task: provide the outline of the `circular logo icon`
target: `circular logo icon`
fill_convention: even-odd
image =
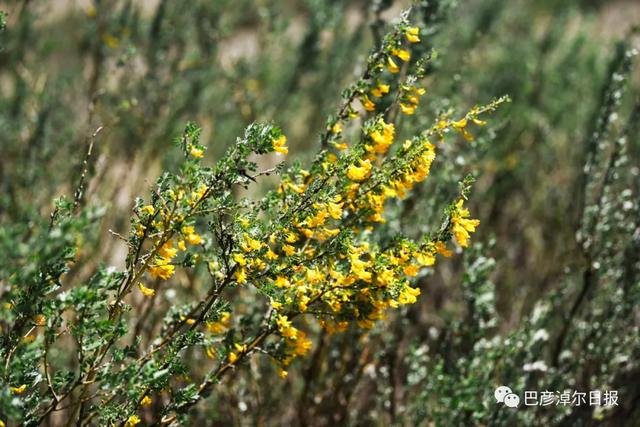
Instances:
[[[500,386],[496,388],[494,392],[494,396],[497,402],[502,403],[504,402],[505,395],[506,396],[510,394],[513,394],[512,390],[509,387],[505,386]]]

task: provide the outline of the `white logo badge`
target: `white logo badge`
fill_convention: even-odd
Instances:
[[[509,387],[505,386],[500,386],[495,389],[494,394],[497,403],[504,403],[504,405],[510,408],[517,408],[520,402],[519,396],[512,391]]]

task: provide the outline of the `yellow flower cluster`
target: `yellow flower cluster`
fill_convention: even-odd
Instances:
[[[409,115],[413,115],[419,103],[419,96],[426,94],[426,89],[413,86],[412,87],[404,88],[404,92],[401,98],[400,106],[402,113]]]
[[[401,69],[394,57],[404,62],[411,60],[411,53],[406,49],[400,47],[399,39],[394,45],[390,46],[383,57],[384,65],[380,63],[380,67],[385,67],[390,73],[395,74],[399,73]],[[370,88],[370,94],[379,99],[390,91],[390,85],[378,81],[376,87]],[[365,111],[372,112],[376,112],[376,105],[369,97],[366,93],[361,93],[360,101]],[[409,43],[416,43],[420,41],[418,36],[419,32],[419,28],[415,27],[405,29],[404,33],[406,38]],[[417,102],[411,103],[407,103],[401,102],[400,106],[403,112],[407,114],[412,114],[414,113]],[[355,117],[358,113],[352,112]]]
[[[370,175],[372,167],[371,161],[367,159],[368,160],[361,160],[358,166],[354,164],[349,166],[346,173],[347,177],[353,181],[357,182],[361,182],[367,179]]]
[[[231,315],[229,312],[225,312],[220,315],[220,319],[217,321],[210,321],[206,323],[207,330],[213,334],[220,334],[229,328],[230,324]]]
[[[347,176],[356,183],[347,186],[345,198],[348,202],[347,207],[354,213],[362,211],[368,211],[372,212],[366,219],[372,222],[385,222],[383,215],[385,202],[389,198],[404,198],[408,191],[412,190],[415,184],[423,181],[427,178],[432,163],[435,157],[435,146],[425,139],[416,141],[415,153],[412,160],[390,179],[378,186],[379,190],[364,190],[358,197],[359,184],[364,178],[370,176],[371,168],[367,168],[365,175],[362,167],[351,166],[347,171]],[[394,133],[392,124],[386,124],[382,121],[383,131],[375,130],[369,135],[376,145],[365,145],[366,150],[372,153],[383,154],[393,142]],[[406,153],[413,148],[414,141],[406,141],[403,147]],[[370,166],[373,157],[360,162]]]
[[[451,220],[453,224],[452,232],[456,241],[463,247],[468,247],[468,241],[470,237],[470,233],[475,232],[477,227],[481,222],[477,219],[469,219],[470,214],[468,209],[463,207],[464,199],[461,198],[456,204]]]
[[[382,155],[386,153],[390,146],[394,143],[395,128],[393,123],[385,123],[382,117],[378,122],[377,127],[368,134],[374,144],[372,145],[365,145],[365,149],[369,152],[371,152]]]
[[[144,205],[140,210],[140,211],[149,215],[153,215],[155,212],[155,208],[151,205]]]
[[[149,274],[155,279],[167,280],[172,276],[175,271],[176,267],[171,264],[171,259],[160,257],[156,257],[155,263],[149,269]]]
[[[297,356],[303,356],[311,349],[312,343],[304,332],[294,327],[286,315],[277,315],[276,320],[276,325],[280,334],[286,341],[288,349],[287,356],[283,359],[283,364],[287,365]],[[286,376],[286,370],[285,373],[282,377]]]
[[[364,241],[349,245],[346,252],[338,255],[325,264],[302,264],[285,261],[275,269],[274,287],[278,289],[277,298],[271,298],[272,305],[278,314],[276,322],[280,334],[291,344],[298,340],[300,331],[293,326],[290,319],[282,313],[305,313],[313,303],[326,306],[332,315],[321,316],[320,324],[330,332],[343,330],[349,323],[345,319],[354,319],[360,327],[371,328],[375,321],[382,318],[386,308],[415,303],[420,293],[420,289],[410,286],[410,279],[418,275],[421,269],[434,265],[438,254],[447,257],[451,255],[444,242],[436,241],[418,245],[408,242],[403,243],[398,246],[381,251]],[[318,235],[313,227],[332,227],[326,222],[330,219],[341,220],[345,209],[355,216],[363,209],[371,209],[375,214],[366,219],[373,221],[382,221],[385,199],[389,197],[403,197],[417,183],[426,179],[435,156],[435,147],[424,137],[405,142],[402,149],[408,160],[389,181],[381,183],[379,192],[365,189],[359,198],[354,198],[352,188],[359,185],[370,177],[376,155],[385,153],[394,141],[394,126],[381,120],[369,131],[368,157],[347,169],[347,176],[353,183],[346,185],[344,194],[336,196],[334,201],[313,204],[314,209],[303,219],[293,223],[298,227],[297,232],[283,229],[281,250],[287,256],[298,253],[312,260],[317,249],[307,241],[300,247],[302,235],[308,239]],[[460,234],[458,227],[463,227],[466,233],[474,232],[477,222],[468,219],[468,212],[459,205],[452,219],[454,233]]]
[[[361,327],[372,328],[376,320],[383,318],[386,308],[415,303],[421,291],[410,284],[411,278],[418,276],[423,268],[434,266],[437,255],[452,256],[444,242],[432,241],[419,245],[405,240],[383,251],[364,240],[358,240],[359,229],[353,227],[352,241],[329,259],[324,260],[318,255],[324,248],[320,243],[339,234],[344,218],[361,215],[362,210],[372,210],[372,214],[365,219],[374,222],[381,222],[386,198],[403,197],[417,183],[426,179],[435,156],[435,146],[424,136],[404,143],[400,152],[399,166],[382,182],[370,182],[376,189],[367,188],[374,166],[378,164],[377,156],[384,156],[394,142],[395,126],[380,118],[368,131],[365,142],[365,157],[347,167],[346,174],[347,181],[339,194],[309,204],[308,208],[290,220],[287,226],[279,225],[269,233],[268,244],[249,232],[250,221],[242,218],[238,221],[242,227],[237,251],[232,254],[237,284],[244,284],[254,272],[262,272],[255,276],[257,285],[266,271],[273,290],[269,299],[275,314],[274,319],[275,327],[286,343],[286,349],[279,361],[285,365],[311,348],[311,343],[304,333],[293,325],[293,317],[312,311],[312,305],[322,314],[313,313],[320,321],[320,325],[331,333],[344,330],[352,320]],[[299,171],[299,182],[287,176],[278,190],[287,212],[287,199],[306,191],[313,180],[306,171]],[[452,217],[453,234],[461,237],[460,226],[467,234],[474,231],[477,224],[459,204]],[[235,363],[248,350],[238,343],[228,357],[230,363]],[[226,317],[207,326],[211,332],[218,333],[227,329]],[[279,375],[286,377],[287,373],[280,367]]]
[[[236,269],[233,275],[237,284],[241,285],[247,283],[248,276],[253,271],[262,271],[267,267],[267,263],[260,257],[264,256],[267,260],[272,261],[276,260],[277,256],[268,245],[253,238],[247,233],[243,233],[242,240],[239,245],[243,252],[236,252],[232,254],[232,259],[235,263]]]
[[[321,325],[331,332],[343,330],[348,323],[344,321],[334,321],[340,317],[353,317],[361,327],[372,327],[377,319],[382,318],[384,308],[415,303],[420,290],[409,286],[408,278],[416,276],[421,268],[433,265],[437,253],[447,256],[451,254],[442,243],[432,243],[418,247],[408,244],[380,252],[365,242],[350,246],[341,261],[333,261],[323,266],[295,266],[288,277],[284,275],[278,275],[273,281],[274,286],[280,290],[279,302],[272,299],[272,306],[277,311],[276,324],[279,332],[287,341],[291,349],[290,356],[294,357],[310,346],[302,332],[294,327],[289,317],[283,314],[285,306],[290,311],[304,313],[312,303],[324,304],[334,315],[322,319]]]
[[[405,197],[407,191],[412,190],[415,184],[423,181],[428,177],[432,163],[435,158],[435,146],[427,140],[420,141],[421,147],[420,154],[416,156],[412,162],[403,170],[403,174],[398,178],[389,182],[384,188],[384,194],[388,197]],[[408,148],[412,145],[412,141],[407,141],[404,146]]]
[[[196,233],[194,226],[184,226],[181,230],[182,238],[177,243],[177,249],[174,245],[174,241],[170,240],[158,247],[155,254],[153,263],[149,266],[147,271],[153,279],[167,280],[173,276],[175,272],[175,265],[172,264],[172,261],[178,253],[179,250],[186,251],[186,246],[185,241],[192,245],[198,245],[202,243],[202,239],[200,235]],[[139,282],[138,286],[143,295],[151,297],[155,295],[155,290],[147,287]],[[161,244],[157,241],[156,245]]]
[[[385,246],[370,237],[369,230],[384,221],[385,206],[391,198],[404,198],[416,185],[427,178],[436,154],[430,139],[454,128],[467,137],[467,123],[484,124],[475,116],[487,110],[474,110],[458,121],[452,120],[449,112],[442,114],[440,123],[394,148],[394,155],[388,155],[396,139],[395,123],[386,123],[384,113],[368,119],[363,127],[364,133],[345,156],[334,150],[323,150],[310,172],[295,166],[282,179],[277,191],[271,192],[265,213],[257,208],[224,229],[233,232],[231,253],[224,251],[208,262],[210,271],[225,284],[232,281],[239,285],[250,283],[266,296],[271,306],[269,328],[280,336],[282,352],[273,357],[280,362],[278,374],[284,378],[288,374],[282,367],[309,351],[312,345],[305,333],[295,325],[303,315],[313,316],[328,333],[343,331],[352,323],[368,329],[385,315],[387,309],[415,303],[421,292],[412,282],[424,269],[435,265],[438,256],[449,257],[452,253],[441,239],[453,237],[462,248],[468,246],[469,238],[479,224],[463,206],[463,198],[450,208],[450,222],[430,240],[419,242],[397,239]],[[355,112],[350,103],[360,101],[366,111],[376,111],[375,102],[391,91],[390,84],[376,79],[387,70],[400,72],[399,61],[410,61],[411,53],[401,47],[403,35],[409,43],[419,42],[419,28],[402,28],[396,39],[376,61],[377,73],[371,74],[371,87],[357,86],[337,119],[328,123],[324,143],[332,144],[339,152],[348,148],[343,131],[342,123]],[[181,227],[176,248],[172,239],[157,249],[148,271],[152,277],[166,280],[175,273],[171,262],[179,250],[185,250],[186,244],[199,245],[204,241],[192,225]],[[252,353],[257,343],[244,337],[221,353],[212,343],[220,341],[220,337],[209,337],[206,351],[208,358],[225,357],[231,365]],[[398,83],[397,107],[405,114],[414,114],[425,89],[414,86],[414,75],[403,83]],[[206,328],[211,335],[230,334],[231,313],[222,313],[218,319],[206,322]],[[196,206],[207,193],[207,187],[202,185],[194,191],[177,192],[182,205]],[[279,136],[271,141],[273,152],[287,155],[286,136]],[[148,215],[156,215],[166,223],[164,209],[157,205],[141,208]],[[140,287],[144,295],[153,295],[154,290]],[[263,213],[268,221],[260,223]]]

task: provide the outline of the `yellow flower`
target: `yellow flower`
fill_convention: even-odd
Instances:
[[[408,276],[413,277],[417,275],[419,271],[418,267],[413,264],[408,264],[410,265],[405,266],[403,270],[404,274]]]
[[[464,247],[468,247],[468,240],[470,237],[470,233],[475,232],[477,227],[481,222],[477,219],[469,219],[470,214],[467,208],[463,208],[464,200],[460,199],[456,204],[456,209],[452,216],[452,221],[453,225],[452,230],[454,237],[460,246]]]
[[[283,245],[282,248],[283,251],[286,255],[291,256],[295,253],[295,249],[293,246],[289,245]]]
[[[435,264],[435,257],[429,252],[419,252],[414,255],[414,259],[422,266],[431,266]],[[406,273],[405,271],[405,274],[410,275]]]
[[[420,289],[407,286],[401,293],[398,298],[398,302],[402,304],[412,304],[416,302],[418,298],[416,297],[420,295]]]
[[[324,279],[324,275],[316,268],[312,269],[307,269],[306,274],[305,276],[307,281],[312,284],[316,284],[323,280]]]
[[[342,151],[348,148],[348,146],[347,144],[343,142],[342,143],[336,142],[334,142],[332,143],[337,150]]]
[[[338,203],[330,202],[327,205],[327,211],[329,215],[330,216],[334,219],[338,219],[342,218],[342,211],[343,213],[342,203]]]
[[[287,378],[288,372],[280,368],[279,370],[278,368],[278,376],[283,379]]]
[[[357,278],[366,282],[371,282],[372,273],[366,269],[371,268],[371,263],[360,260],[360,259],[358,254],[354,254],[350,256],[351,271]]]
[[[375,143],[373,150],[374,151],[379,154],[384,154],[388,149],[390,145],[394,143],[395,128],[392,123],[387,124],[382,121],[383,128],[381,132],[377,130],[370,133],[370,137]]]
[[[246,266],[247,264],[247,262],[242,253],[237,253],[232,256],[233,260],[239,265],[242,266]]]
[[[207,357],[209,357],[211,359],[216,359],[217,354],[216,353],[214,348],[212,347],[208,347],[206,351]]]
[[[137,224],[136,229],[136,234],[139,238],[140,237],[144,236],[144,231],[146,228],[147,227],[142,224]]]
[[[389,92],[390,86],[385,84],[379,83],[378,83],[377,87],[371,90],[371,93],[376,97],[380,97]]]
[[[152,399],[147,395],[146,394],[142,400],[141,400],[140,404],[143,406],[148,406],[152,403]]]
[[[287,316],[283,315],[278,315],[276,318],[276,322],[278,329],[282,335],[284,337],[288,339],[294,340],[297,336],[299,331],[294,327],[292,325],[291,321],[289,321]]]
[[[275,281],[274,283],[276,287],[283,288],[287,288],[291,286],[291,285],[288,279],[283,276],[278,276]]]
[[[180,250],[185,251],[186,249],[185,241],[183,240],[179,240],[177,245]]]
[[[387,64],[388,70],[392,73],[397,73],[401,70],[400,69],[390,56],[387,59]]]
[[[370,135],[370,136],[374,141],[375,142],[379,144],[385,142],[385,140],[381,133],[378,131],[373,131]]]
[[[202,239],[201,236],[196,233],[192,233],[185,236],[185,239],[189,244],[194,245],[198,245],[202,243]]]
[[[238,359],[239,358],[237,354],[233,352],[230,352],[228,356],[228,359],[231,364],[234,364]]]
[[[155,290],[146,287],[141,283],[138,284],[140,290],[143,294],[145,296],[150,297],[155,295]]]
[[[409,52],[407,50],[399,49],[393,49],[392,52],[392,54],[396,56],[402,60],[403,61],[407,61],[409,60],[411,56]]]
[[[263,247],[263,243],[257,240],[252,238],[246,233],[243,236],[245,243],[241,245],[243,249],[245,252],[249,252],[259,250]]]
[[[412,115],[415,113],[416,105],[412,104],[410,104],[400,103],[400,106],[403,113],[408,115]]]
[[[347,177],[353,181],[360,182],[365,180],[369,177],[371,170],[371,162],[368,160],[360,161],[360,166],[350,165],[347,170]]]
[[[295,346],[292,352],[296,355],[301,356],[305,354],[310,350],[312,346],[312,342],[306,336],[302,331],[298,331],[298,336],[295,342]]]
[[[376,274],[376,281],[378,285],[383,286],[387,286],[393,283],[396,279],[396,278],[395,274],[393,270],[389,268],[384,268]]]
[[[273,308],[277,311],[281,310],[283,307],[282,303],[281,303],[277,301],[273,300],[273,298],[270,298],[270,303]]]
[[[141,212],[146,213],[150,215],[153,215],[155,212],[155,208],[151,205],[146,205],[141,208]]]
[[[207,190],[207,188],[205,185],[201,185],[197,190],[192,192],[191,195],[192,202],[190,203],[191,205],[195,204],[195,202],[203,198]]]
[[[174,273],[175,269],[175,266],[169,264],[170,261],[171,260],[159,257],[157,260],[157,263],[149,268],[149,272],[153,278],[165,280],[169,279]]]
[[[36,315],[34,319],[34,323],[38,326],[44,326],[46,323],[46,318],[44,315],[40,314],[41,315]]]
[[[237,283],[239,284],[243,284],[247,282],[247,280],[246,271],[243,269],[239,269],[234,273],[234,277]]]
[[[125,424],[125,427],[134,427],[141,422],[141,419],[136,415],[131,415],[127,420]]]
[[[285,237],[285,241],[288,243],[295,243],[299,239],[297,235],[295,233],[291,232],[289,232]]]
[[[177,249],[173,248],[173,242],[171,241],[167,241],[163,246],[158,249],[158,253],[161,257],[169,259],[174,258],[177,253]]]
[[[375,111],[375,105],[365,94],[362,101],[362,104],[365,110],[370,112]]]
[[[303,312],[307,311],[308,307],[308,303],[310,302],[310,298],[308,296],[304,295],[301,295],[298,302],[298,307],[301,312]]]
[[[251,265],[252,268],[258,270],[262,270],[266,268],[266,263],[262,260],[260,258],[256,258],[252,260]]]
[[[229,323],[231,315],[228,311],[221,314],[219,321],[215,322],[206,322],[206,326],[209,332],[216,334],[222,333],[224,331],[229,327]]]
[[[198,158],[202,158],[204,155],[204,150],[194,146],[190,149],[190,153],[193,157]]]
[[[15,394],[21,394],[25,391],[27,387],[26,384],[22,384],[21,386],[17,387],[10,387],[11,392]]]
[[[467,131],[466,127],[468,124],[468,120],[465,118],[463,118],[457,121],[451,121],[451,126],[453,127],[462,133],[464,137],[467,141],[471,141],[473,140],[473,136]]]
[[[286,154],[288,153],[288,149],[285,145],[287,141],[287,140],[286,136],[282,135],[281,136],[273,141],[273,143],[274,151],[278,154]]]
[[[454,254],[453,253],[452,251],[447,249],[445,243],[439,241],[435,243],[435,248],[437,253],[442,255],[445,257],[450,257]]]
[[[412,43],[415,43],[420,42],[420,38],[418,37],[420,28],[416,27],[410,27],[412,28],[408,28],[405,32],[405,35],[408,41]]]
[[[180,316],[180,320],[184,322],[188,325],[192,325],[196,322],[195,319],[191,318],[187,318],[184,316]]]
[[[266,253],[265,256],[268,260],[276,260],[278,259],[278,255],[269,248]]]
[[[466,118],[463,118],[457,121],[451,121],[451,126],[459,130],[463,129],[467,126],[468,122]]]
[[[339,123],[335,123],[332,127],[332,133],[337,134],[341,133],[343,129],[342,130],[342,125]]]

